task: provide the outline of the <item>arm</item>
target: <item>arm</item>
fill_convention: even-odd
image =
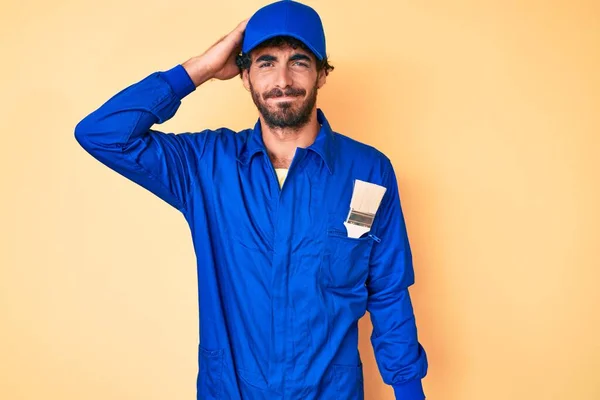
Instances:
[[[177,209],[184,210],[194,173],[193,164],[189,158],[192,153],[191,148],[195,143],[201,148],[206,134],[194,139],[190,134],[167,134],[150,128],[156,123],[162,123],[172,117],[178,108],[183,97],[195,90],[195,86],[182,66],[178,65],[166,72],[156,72],[119,92],[77,124],[75,131],[75,138],[83,148],[95,158],[110,168],[152,192]]]
[[[421,400],[425,398],[421,380],[427,374],[428,364],[425,351],[418,341],[415,319],[408,289],[414,282],[414,272],[412,262],[412,257],[401,206],[396,178],[392,165],[388,160],[388,167],[384,179],[384,184],[387,188],[373,230],[375,234],[381,238],[381,242],[374,244],[367,283],[369,295],[367,307],[371,318],[373,329],[371,340],[379,370],[385,383],[393,386],[396,398],[400,400]]]
[[[197,166],[205,145],[208,130],[196,134],[186,133],[178,134],[161,132],[150,128],[156,123],[162,123],[173,117],[181,103],[182,99],[207,80],[214,78],[222,80],[230,79],[240,73],[235,61],[235,55],[239,53],[246,21],[242,21],[233,31],[219,40],[204,53],[164,72],[156,72],[119,92],[78,123],[75,129],[75,138],[84,149],[103,164],[152,192],[183,213],[187,208],[189,194],[197,175]]]

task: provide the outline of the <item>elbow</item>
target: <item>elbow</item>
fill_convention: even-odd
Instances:
[[[78,142],[80,146],[89,151],[92,147],[92,143],[90,139],[93,134],[93,132],[97,130],[97,127],[93,126],[96,125],[90,120],[90,116],[87,116],[77,123],[74,129],[74,139]]]
[[[86,125],[86,121],[87,120],[83,119],[75,126],[74,132],[74,136],[75,140],[79,143],[79,145],[85,149],[89,149],[89,143],[88,139],[89,133],[88,127]]]
[[[74,129],[74,137],[81,147],[91,154],[118,146],[114,143],[114,139],[110,133],[106,128],[93,120],[89,116],[78,122]]]

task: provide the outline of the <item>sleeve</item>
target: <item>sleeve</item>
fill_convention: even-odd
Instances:
[[[414,283],[414,273],[411,252],[399,196],[397,181],[391,162],[387,161],[388,166],[383,179],[384,184],[387,189],[374,222],[373,231],[381,240],[375,243],[372,252],[368,278],[366,284],[369,296],[367,306],[373,327],[371,339],[377,364],[384,383],[392,386],[397,400],[421,400],[425,398],[421,380],[427,374],[428,364],[425,350],[418,341],[416,324],[408,287]]]
[[[188,196],[196,174],[197,161],[206,141],[206,131],[195,134],[189,133],[164,133],[150,128],[156,123],[160,124],[174,116],[183,98],[196,89],[195,85],[182,65],[178,65],[165,72],[156,72],[120,91],[77,124],[75,128],[75,139],[93,157],[116,172],[145,188],[182,212],[186,210],[188,202]]]

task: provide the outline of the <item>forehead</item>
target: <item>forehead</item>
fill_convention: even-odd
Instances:
[[[277,57],[288,57],[295,54],[300,54],[305,55],[312,60],[316,60],[315,56],[309,51],[302,49],[300,46],[294,47],[288,44],[283,44],[275,46],[265,46],[258,48],[252,52],[252,59],[255,60],[259,57],[263,55],[271,55]]]

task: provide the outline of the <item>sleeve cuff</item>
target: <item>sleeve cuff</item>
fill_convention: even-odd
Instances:
[[[191,78],[185,69],[180,63],[174,67],[166,71],[161,74],[164,79],[171,87],[176,96],[181,100],[196,89],[196,87]]]
[[[425,395],[423,390],[422,381],[419,379],[413,380],[399,384],[392,385],[394,390],[395,396],[397,400],[421,400],[425,399]]]

